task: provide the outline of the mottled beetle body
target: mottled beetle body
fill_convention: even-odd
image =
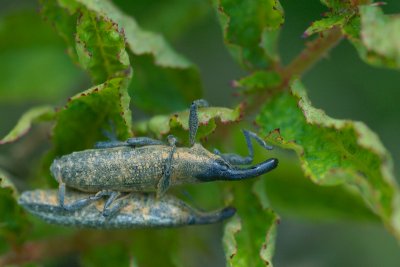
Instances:
[[[199,144],[194,144],[198,126],[197,108],[208,104],[203,100],[195,100],[191,106],[189,116],[189,133],[190,147],[176,147],[176,137],[168,136],[168,144],[146,137],[136,137],[123,141],[113,140],[96,143],[96,148],[72,153],[54,160],[50,168],[53,175],[59,184],[59,193],[58,197],[60,207],[70,211],[79,210],[104,197],[108,197],[104,204],[102,215],[107,216],[118,212],[121,198],[130,192],[143,192],[156,191],[157,198],[161,198],[170,186],[182,184],[214,181],[219,180],[228,180],[232,181],[256,177],[276,168],[279,160],[272,158],[257,165],[246,168],[235,167],[239,165],[248,165],[252,163],[254,154],[251,137],[265,149],[273,149],[254,133],[243,130],[249,152],[247,158],[234,154],[223,154],[216,150],[212,153]],[[83,192],[94,193],[70,203],[65,203],[66,193],[66,188],[73,188]]]
[[[19,199],[19,204],[23,206],[27,211],[49,223],[76,227],[104,229],[136,228],[151,227],[174,227],[186,225],[194,225],[215,223],[228,218],[234,215],[235,209],[229,207],[213,212],[201,212],[194,209],[182,201],[172,196],[167,195],[161,200],[157,199],[155,194],[136,193],[126,196],[119,210],[114,216],[105,217],[101,214],[104,203],[101,199],[75,211],[69,211],[59,206],[57,192],[56,190],[35,190],[24,192]],[[69,192],[65,199],[66,203],[74,202],[86,196],[85,193],[75,191]]]
[[[172,147],[164,145],[150,145],[136,148],[124,146],[111,148],[86,150],[66,155],[54,161],[51,167],[52,174],[60,182],[64,182],[66,186],[87,192],[97,192],[101,190],[114,190],[124,192],[138,191],[143,192],[156,191],[158,184],[164,173],[165,165]],[[178,147],[173,154],[171,163],[170,186],[216,180],[229,180],[254,177],[277,165],[277,160],[270,160],[266,163],[246,169],[235,168],[220,156],[209,152],[198,143],[191,147]]]

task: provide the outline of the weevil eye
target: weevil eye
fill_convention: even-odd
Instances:
[[[224,160],[219,160],[216,162],[220,165],[220,169],[223,171],[225,171],[231,168],[230,167]]]

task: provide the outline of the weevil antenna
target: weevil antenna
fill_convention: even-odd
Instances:
[[[192,102],[189,113],[189,136],[190,146],[194,145],[197,132],[199,124],[198,113],[198,108],[201,107],[208,107],[208,102],[203,99],[199,99]]]

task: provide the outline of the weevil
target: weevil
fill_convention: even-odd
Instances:
[[[135,228],[148,227],[173,227],[191,225],[209,224],[219,222],[232,216],[235,214],[235,209],[230,207],[225,208],[214,212],[201,212],[194,209],[182,201],[168,194],[161,199],[157,198],[154,193],[141,193],[137,192],[128,194],[118,200],[115,204],[118,211],[114,216],[104,217],[102,214],[103,200],[91,203],[80,209],[75,211],[69,211],[59,206],[58,199],[58,194],[56,190],[35,190],[24,192],[19,199],[19,204],[24,207],[27,211],[49,223],[67,226],[90,228],[105,229]],[[86,193],[77,191],[73,191],[64,197],[66,202],[75,202],[85,197]]]
[[[249,152],[248,156],[244,157],[234,154],[223,154],[216,150],[212,153],[204,148],[201,144],[195,142],[198,125],[197,109],[208,105],[205,100],[196,100],[191,105],[189,115],[189,133],[190,147],[176,147],[176,137],[168,136],[168,145],[160,141],[146,137],[131,138],[125,141],[109,141],[97,143],[95,148],[71,153],[54,160],[50,168],[52,174],[59,183],[59,205],[68,210],[77,210],[104,196],[109,196],[104,205],[103,213],[106,217],[110,212],[110,205],[125,192],[147,192],[156,191],[158,197],[162,197],[169,187],[175,185],[223,180],[234,181],[256,177],[266,173],[277,167],[278,160],[274,158],[269,159],[257,165],[246,168],[239,168],[238,165],[247,165],[252,163],[254,155],[251,138],[255,139],[264,149],[273,149],[254,133],[243,130]],[[65,194],[66,186],[77,190],[95,194],[87,197],[65,205]]]

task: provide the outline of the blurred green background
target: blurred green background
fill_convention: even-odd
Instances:
[[[22,1],[0,0],[0,135],[4,136],[15,124],[22,113],[30,107],[40,104],[63,105],[69,96],[88,87],[90,82],[86,74],[72,63],[65,50],[65,45],[52,28],[39,17],[37,3],[32,1]],[[324,110],[332,117],[363,121],[378,134],[386,147],[391,153],[395,162],[396,176],[399,177],[400,145],[400,76],[398,71],[371,67],[360,60],[355,49],[344,39],[327,57],[320,61],[302,79],[309,92],[310,99],[316,107]],[[204,82],[204,96],[211,104],[231,107],[240,100],[232,96],[235,91],[230,85],[232,80],[239,78],[245,74],[230,56],[224,46],[220,29],[210,4],[203,0],[134,1],[113,1],[127,13],[133,15],[144,29],[162,33],[172,44],[174,48],[198,65]],[[310,221],[281,213],[282,218],[279,226],[275,259],[275,266],[400,266],[400,250],[395,240],[381,225],[373,223]],[[35,176],[40,157],[49,146],[49,125],[45,124],[34,128],[28,136],[13,144],[0,146],[0,167],[10,173],[20,190],[25,190],[23,180]],[[282,30],[279,47],[283,62],[287,63],[303,49],[305,40],[300,36],[313,20],[319,19],[326,8],[317,1],[282,1],[286,20]],[[206,254],[209,259],[200,261],[198,266],[221,266],[224,259],[217,235],[208,239],[213,241],[211,252]],[[386,14],[400,13],[400,1],[390,0],[383,8]],[[216,225],[197,228],[205,235],[219,232],[221,228]],[[133,120],[143,116],[132,104]]]

